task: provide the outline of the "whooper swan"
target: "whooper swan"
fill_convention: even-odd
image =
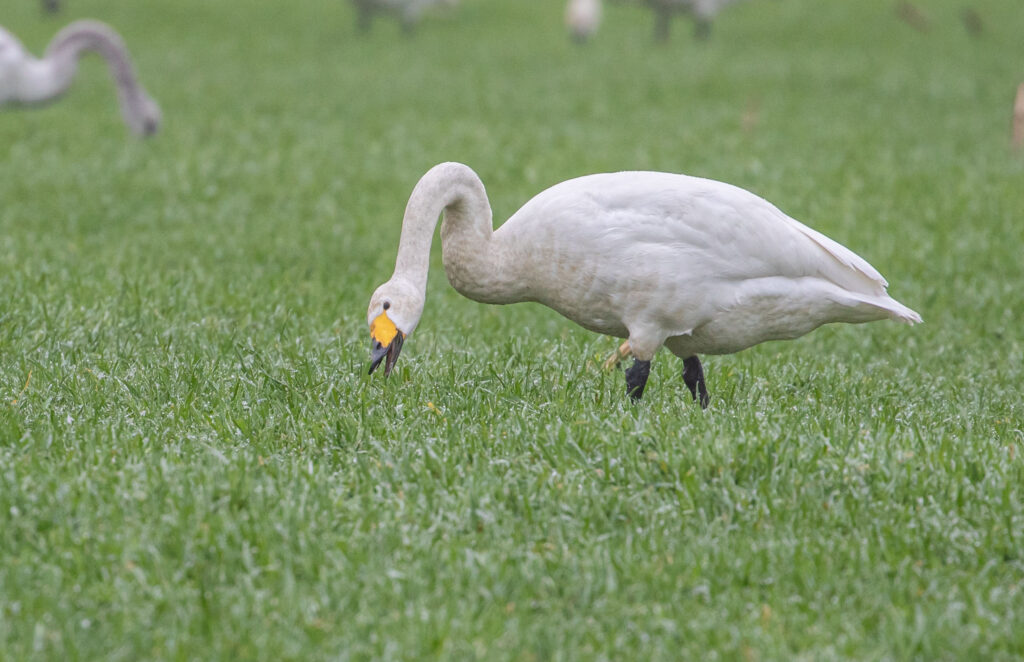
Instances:
[[[542,303],[589,330],[627,339],[636,361],[625,373],[627,393],[636,399],[642,397],[654,355],[662,345],[684,360],[683,380],[704,408],[709,401],[699,354],[729,354],[768,340],[793,339],[829,322],[861,323],[888,318],[909,323],[921,322],[920,315],[886,295],[886,282],[872,266],[848,249],[791,218],[762,198],[732,185],[690,176],[657,172],[628,172],[589,175],[557,184],[530,200],[495,232],[485,187],[469,166],[445,162],[429,170],[414,188],[405,211],[394,274],[372,294],[367,317],[371,335],[371,373],[385,359],[385,376],[391,372],[405,339],[414,331],[424,308],[431,241],[440,215],[443,263],[451,285],[464,296],[479,302],[497,304],[531,301]]]
[[[131,130],[138,135],[147,136],[155,133],[159,126],[161,118],[159,107],[139,84],[122,39],[112,28],[98,21],[83,20],[72,23],[59,32],[50,43],[43,58],[34,58],[13,35],[0,27],[0,106],[9,103],[35,105],[44,104],[55,100],[65,93],[73,81],[81,55],[90,51],[97,52],[106,60],[117,87],[123,118]]]

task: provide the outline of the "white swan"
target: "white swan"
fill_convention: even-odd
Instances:
[[[688,14],[693,18],[695,26],[695,36],[700,39],[705,39],[710,35],[712,23],[717,15],[726,7],[741,0],[625,0],[634,4],[641,4],[650,8],[655,14],[654,35],[656,40],[665,41],[669,37],[672,18],[677,14]],[[569,0],[566,10],[566,23],[571,35],[578,41],[584,41],[596,32],[600,22],[602,0]]]
[[[394,274],[371,297],[367,318],[371,335],[371,373],[386,358],[385,375],[391,372],[406,337],[414,331],[423,311],[432,236],[440,214],[444,269],[453,287],[467,298],[486,303],[541,302],[589,330],[627,339],[637,360],[626,373],[627,393],[641,398],[654,354],[663,345],[684,360],[684,382],[705,407],[708,399],[698,353],[729,354],[767,340],[796,338],[828,322],[860,323],[889,318],[909,323],[920,322],[920,315],[886,295],[886,281],[864,260],[832,240],[798,222],[754,194],[725,183],[682,175],[653,172],[626,172],[585,176],[555,185],[530,200],[496,231],[492,230],[491,208],[482,182],[468,166],[447,162],[430,169],[415,186],[405,212]]]
[[[578,42],[583,43],[595,34],[600,24],[602,12],[601,0],[569,0],[566,7],[565,18],[566,25],[573,39]]]
[[[673,15],[679,13],[685,13],[692,16],[695,27],[695,36],[700,39],[705,39],[710,35],[712,23],[717,15],[722,9],[739,0],[643,0],[655,12],[655,38],[660,41],[667,40],[670,34],[670,26]]]
[[[11,103],[22,104],[43,104],[57,99],[70,87],[77,69],[78,60],[83,53],[90,51],[98,52],[107,62],[117,87],[123,117],[130,129],[139,135],[146,136],[154,134],[160,124],[161,116],[159,108],[137,81],[135,73],[123,42],[118,34],[106,24],[96,21],[75,21],[59,32],[50,43],[42,60],[33,57],[13,35],[0,27],[0,106]]]
[[[420,19],[423,12],[428,8],[435,5],[455,6],[458,0],[351,0],[358,11],[357,24],[361,31],[367,31],[371,28],[374,15],[381,13],[391,14],[397,17],[404,31],[410,32]]]

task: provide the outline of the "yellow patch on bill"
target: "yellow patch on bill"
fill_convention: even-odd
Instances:
[[[370,328],[371,337],[381,343],[384,347],[388,347],[399,332],[396,326],[388,317],[386,313],[382,313],[372,321]]]

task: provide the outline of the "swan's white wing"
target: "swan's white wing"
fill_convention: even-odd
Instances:
[[[533,236],[562,235],[601,255],[618,251],[633,252],[641,259],[645,251],[657,253],[666,248],[681,258],[691,257],[704,263],[678,267],[711,269],[702,275],[736,279],[787,276],[796,277],[817,276],[862,294],[883,294],[887,283],[867,261],[831,239],[784,214],[772,204],[741,188],[708,179],[654,172],[627,172],[583,177],[554,186],[529,201],[510,221],[509,225],[536,226],[525,234]]]
[[[888,286],[887,282],[878,271],[865,260],[849,249],[819,232],[787,216],[780,211],[776,209],[784,218],[785,222],[812,240],[843,265],[859,273],[879,286],[878,294],[884,292],[884,288]]]

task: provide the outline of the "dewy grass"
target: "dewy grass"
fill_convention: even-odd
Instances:
[[[668,45],[651,44],[648,14],[609,2],[604,27],[584,48],[570,43],[561,23],[562,3],[545,0],[474,0],[427,18],[411,38],[385,20],[358,37],[350,5],[341,2],[135,3],[83,0],[48,18],[32,2],[8,3],[2,21],[37,54],[63,21],[86,16],[107,20],[124,34],[144,83],[163,107],[166,125],[154,140],[136,141],[123,129],[104,67],[88,60],[68,96],[48,108],[0,113],[0,659],[428,659],[545,660],[598,659],[1019,659],[1024,653],[1024,423],[1020,394],[1024,378],[1024,162],[1009,151],[1009,117],[1021,70],[1024,23],[1016,0],[978,3],[985,30],[975,38],[960,23],[961,2],[928,2],[929,32],[902,24],[889,3],[749,2],[722,14],[708,43],[695,43],[681,23]],[[713,403],[705,413],[691,403],[674,357],[658,355],[643,403],[628,403],[621,374],[598,369],[617,342],[587,333],[541,306],[486,307],[461,298],[446,284],[436,247],[425,314],[390,380],[368,377],[368,295],[391,272],[405,200],[419,175],[444,159],[469,163],[487,184],[498,223],[541,189],[572,176],[605,170],[658,169],[712,177],[747,187],[858,252],[888,276],[892,295],[922,313],[926,324],[825,327],[796,342],[769,344],[705,362]]]

